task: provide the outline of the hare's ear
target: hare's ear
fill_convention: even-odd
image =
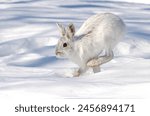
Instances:
[[[72,23],[68,25],[67,30],[67,34],[68,38],[72,39],[72,38],[75,34],[75,27]]]
[[[58,23],[56,23],[57,26],[62,36],[65,36],[65,31],[66,33],[64,26],[62,24]]]

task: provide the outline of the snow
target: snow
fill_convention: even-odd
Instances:
[[[142,0],[115,0],[104,1],[92,0],[65,0],[67,1],[59,0],[1,0],[0,3],[0,72],[0,99],[5,98],[19,98],[24,96],[34,98],[34,96],[38,97],[43,96],[50,99],[51,98],[150,98],[150,94],[149,90],[150,86],[150,22],[150,1]],[[56,58],[54,51],[55,51],[55,46],[59,38],[59,33],[55,23],[60,22],[66,25],[71,22],[75,23],[77,30],[88,17],[97,13],[101,13],[104,12],[110,12],[118,15],[123,19],[127,26],[127,33],[125,39],[118,44],[114,50],[115,58],[107,64],[102,65],[102,72],[94,74],[89,70],[86,74],[78,78],[71,77],[73,69],[78,67],[75,64],[66,59],[62,59]]]

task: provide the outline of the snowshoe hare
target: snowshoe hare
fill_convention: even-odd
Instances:
[[[125,33],[125,25],[123,21],[117,16],[113,14],[109,13],[103,13],[101,14],[97,14],[92,16],[85,21],[79,30],[75,33],[75,28],[73,24],[69,24],[67,28],[64,28],[62,24],[57,23],[61,36],[61,37],[56,47],[56,56],[64,57],[68,58],[79,66],[79,69],[74,72],[73,76],[78,76],[85,72],[88,68],[93,68],[93,72],[95,73],[100,71],[100,65],[101,65],[108,62],[108,61],[112,60],[113,56],[113,49],[116,45],[123,37]],[[103,51],[104,55],[100,56]]]

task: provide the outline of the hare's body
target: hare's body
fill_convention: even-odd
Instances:
[[[81,27],[73,37],[72,41],[70,43],[70,50],[71,48],[72,52],[67,52],[65,53],[68,58],[77,64],[80,68],[77,74],[76,75],[86,71],[89,67],[92,67],[94,71],[94,72],[98,72],[100,70],[99,67],[100,65],[109,61],[113,58],[113,53],[112,51],[115,46],[120,40],[123,37],[125,29],[125,26],[123,22],[118,16],[108,13],[102,13],[104,14],[99,14],[92,16],[85,21]],[[102,51],[106,52],[104,56],[98,56],[100,55]],[[69,36],[69,31],[68,34]],[[66,37],[68,36],[63,36]]]

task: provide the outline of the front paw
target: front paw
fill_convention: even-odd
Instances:
[[[73,73],[73,77],[79,77],[80,76],[80,72],[78,71],[74,71]]]
[[[88,60],[87,65],[89,67],[95,67],[99,65],[99,63],[97,59],[93,59],[89,61]]]

